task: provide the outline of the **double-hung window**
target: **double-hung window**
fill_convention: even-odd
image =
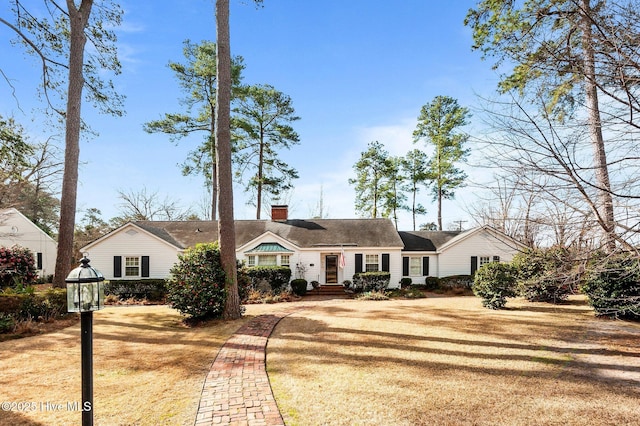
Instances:
[[[412,276],[421,276],[422,274],[422,257],[410,257],[409,260],[409,275]]]
[[[379,271],[379,258],[378,254],[367,254],[365,257],[365,272],[375,272]]]
[[[481,267],[486,264],[490,263],[490,257],[488,256],[481,256],[479,259],[479,266]]]
[[[140,257],[125,257],[125,277],[136,277],[140,276]]]

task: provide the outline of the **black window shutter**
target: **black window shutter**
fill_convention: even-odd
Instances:
[[[406,277],[407,276],[409,276],[409,257],[403,257],[402,275]]]
[[[429,257],[426,257],[426,256],[422,258],[422,262],[423,276],[429,276]]]
[[[43,266],[43,254],[40,252],[38,252],[36,256],[36,269],[41,270],[42,270]]]
[[[477,256],[472,256],[471,259],[471,275],[472,275],[477,271],[478,265],[478,260]]]
[[[149,277],[149,256],[142,256],[142,272],[141,276],[144,277]]]
[[[387,253],[383,253],[382,256],[382,271],[385,272],[389,272],[390,270],[390,255]]]
[[[114,268],[113,272],[113,276],[117,278],[118,277],[122,277],[122,257],[120,256],[114,256],[113,261]]]
[[[359,273],[363,271],[362,266],[363,259],[363,255],[361,254],[355,254],[355,273]]]

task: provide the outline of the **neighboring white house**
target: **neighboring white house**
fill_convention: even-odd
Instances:
[[[390,287],[398,287],[401,277],[411,277],[414,283],[423,282],[425,276],[469,275],[487,261],[508,261],[524,246],[490,227],[481,227],[462,232],[437,231],[397,232],[390,219],[311,219],[307,220],[287,219],[287,206],[273,206],[272,220],[239,220],[235,222],[236,240],[236,258],[250,266],[263,265],[283,265],[292,268],[292,278],[303,278],[310,282],[314,280],[324,285],[339,285],[345,280],[351,280],[355,273],[369,271],[388,271],[391,275]],[[137,221],[126,224],[81,249],[91,260],[91,265],[103,273],[106,279],[167,278],[178,254],[198,243],[218,240],[217,221]]]
[[[15,208],[10,208],[0,211],[0,246],[9,247],[16,245],[29,249],[33,253],[37,272],[40,277],[44,277],[54,274],[57,251],[57,242],[38,227]]]

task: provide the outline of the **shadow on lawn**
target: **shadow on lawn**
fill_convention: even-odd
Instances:
[[[0,419],[0,426],[44,426],[44,424],[23,415],[20,412],[8,411],[3,410]]]
[[[601,347],[589,348],[569,342],[567,346],[560,345],[543,345],[535,343],[497,342],[483,339],[479,334],[477,339],[467,339],[366,330],[351,328],[333,327],[322,321],[296,316],[284,318],[278,338],[288,341],[299,341],[301,344],[291,343],[284,349],[270,348],[274,351],[279,350],[300,360],[313,354],[312,361],[330,364],[338,363],[355,367],[361,365],[386,365],[390,363],[426,371],[437,371],[442,374],[464,371],[484,375],[508,377],[521,377],[534,374],[537,378],[578,383],[611,384],[614,392],[629,396],[625,388],[630,386],[632,391],[637,392],[640,384],[640,363],[631,359],[640,357],[640,353],[624,352]],[[525,362],[543,366],[556,366],[552,369],[536,368],[525,370],[510,366],[517,362]],[[629,373],[628,377],[618,379],[600,373],[605,370]],[[314,349],[301,348],[302,343],[313,341]],[[452,357],[459,358],[460,362],[442,361]],[[487,367],[476,365],[483,359],[487,360]],[[519,335],[513,334],[511,340],[520,340]],[[482,348],[490,348],[496,352],[487,353]],[[425,354],[419,359],[415,359],[415,354]]]

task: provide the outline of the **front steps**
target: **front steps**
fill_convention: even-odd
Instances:
[[[336,285],[326,284],[319,287],[315,289],[307,290],[306,296],[347,296],[342,285]]]

